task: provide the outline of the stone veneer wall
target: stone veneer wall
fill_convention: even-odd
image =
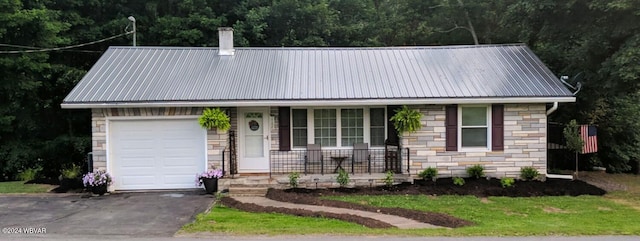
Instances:
[[[160,107],[158,108],[120,108],[98,109],[92,109],[92,148],[94,169],[106,169],[106,154],[107,150],[106,141],[106,117],[127,116],[152,117],[162,116],[201,115],[203,108],[199,107],[192,108],[190,107]],[[222,164],[222,153],[228,145],[228,132],[219,132],[215,130],[207,130],[207,153],[208,169],[213,167],[220,168]],[[235,130],[237,126],[237,113],[236,108],[229,108],[232,126],[231,130]],[[228,171],[229,165],[228,160],[224,169]]]
[[[546,143],[547,123],[546,108],[545,104],[504,104],[504,151],[478,152],[457,152],[445,151],[445,105],[417,105],[409,107],[420,110],[423,115],[421,131],[405,135],[403,142],[404,146],[410,148],[410,173],[414,175],[428,167],[437,167],[439,176],[443,177],[458,176],[466,176],[466,168],[472,165],[479,164],[484,166],[486,175],[493,177],[519,177],[521,167],[530,166],[538,169],[540,173],[546,173],[547,165],[546,154],[547,150]]]

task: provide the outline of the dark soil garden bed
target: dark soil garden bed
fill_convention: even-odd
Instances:
[[[243,211],[257,213],[279,213],[307,217],[319,217],[336,219],[359,224],[371,228],[389,228],[394,226],[387,223],[379,221],[374,219],[352,215],[346,214],[339,214],[324,212],[316,212],[300,209],[293,209],[274,207],[265,207],[249,203],[242,203],[228,197],[224,197],[219,201],[226,206],[235,208]]]
[[[572,181],[568,180],[549,180],[545,182],[533,181],[518,181],[511,187],[503,188],[498,179],[465,179],[465,184],[461,186],[454,185],[451,178],[442,178],[435,182],[418,180],[414,184],[404,183],[390,187],[352,188],[318,189],[302,189],[298,188],[285,190],[271,189],[267,192],[267,197],[274,200],[286,202],[344,208],[375,212],[399,216],[434,225],[453,228],[474,225],[472,222],[441,213],[425,212],[400,208],[390,208],[376,207],[340,201],[320,199],[321,196],[342,195],[432,195],[471,195],[479,197],[496,196],[521,197],[548,196],[555,196],[604,195],[605,191],[599,188],[579,180]],[[222,202],[226,205],[246,211],[255,212],[276,212],[300,216],[323,217],[334,218],[357,223],[369,227],[383,227],[377,220],[350,215],[339,215],[327,213],[315,213],[304,210],[276,208],[267,208],[251,204],[245,204],[239,203],[232,199],[225,198]]]
[[[376,207],[341,201],[320,199],[321,194],[317,192],[316,193],[304,192],[307,191],[315,191],[317,190],[301,189],[290,189],[286,190],[270,189],[265,197],[278,201],[322,206],[327,206],[350,209],[381,213],[403,217],[425,223],[433,224],[438,226],[454,228],[473,225],[473,222],[461,219],[445,214],[430,212],[425,212],[400,208],[394,208]]]
[[[315,196],[340,195],[445,195],[471,195],[479,197],[497,196],[518,197],[553,196],[605,195],[606,191],[595,186],[579,180],[566,180],[550,179],[544,182],[536,181],[516,181],[511,187],[503,188],[499,179],[479,179],[467,178],[464,185],[460,186],[453,184],[452,178],[442,178],[434,182],[430,181],[416,180],[414,184],[408,183],[404,183],[388,187],[384,186],[372,187],[317,189],[287,189],[286,192]]]

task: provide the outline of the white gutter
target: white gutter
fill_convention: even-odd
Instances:
[[[545,171],[545,176],[546,178],[561,179],[573,180],[573,175],[568,175],[554,174],[550,174],[546,172]],[[548,117],[551,113],[555,112],[558,108],[558,102],[554,102],[552,107],[548,110],[547,110],[546,114]]]
[[[426,98],[404,99],[400,98],[392,99],[354,99],[304,100],[243,100],[221,101],[165,101],[143,102],[118,102],[96,103],[62,103],[61,106],[64,109],[112,108],[133,108],[156,107],[204,107],[208,106],[223,107],[253,107],[286,106],[298,107],[311,106],[320,106],[369,105],[405,105],[428,104],[485,104],[500,103],[504,104],[517,103],[538,103],[561,102],[575,102],[575,97],[505,97],[501,98]]]
[[[547,110],[546,114],[548,117],[551,113],[555,112],[558,108],[558,104],[559,104],[558,102],[554,102],[552,107],[548,110]]]

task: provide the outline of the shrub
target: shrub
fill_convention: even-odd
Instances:
[[[435,181],[435,180],[437,177],[438,171],[436,168],[432,167],[429,167],[427,168],[418,174],[419,177],[425,180],[431,180]]]
[[[506,178],[502,178],[500,181],[503,188],[511,187],[515,182],[514,178],[508,177],[504,177]]]
[[[405,105],[401,109],[396,111],[396,114],[391,117],[390,120],[394,125],[395,129],[397,130],[399,135],[401,135],[406,132],[415,132],[421,128],[421,122],[422,114],[418,110],[410,109]]]
[[[343,169],[341,167],[339,171],[338,169],[338,177],[336,177],[336,181],[340,186],[341,187],[346,187],[349,182],[349,173]]]
[[[62,178],[70,179],[74,179],[78,177],[80,177],[81,173],[80,166],[73,164],[72,165],[70,168],[66,168],[61,171],[61,174]]]
[[[290,173],[288,177],[289,177],[289,185],[293,188],[297,188],[298,186],[298,180],[300,176],[301,175],[297,172],[294,172]]]
[[[463,178],[459,177],[453,177],[453,182],[455,185],[462,186],[465,184],[465,180]]]
[[[520,171],[521,175],[521,178],[524,180],[532,180],[538,177],[539,175],[539,174],[538,170],[532,167],[522,167]]]
[[[231,128],[230,122],[230,118],[224,111],[219,108],[204,108],[202,115],[198,118],[199,123],[203,128],[208,129],[212,129],[216,128],[221,131],[225,131]]]
[[[466,171],[469,176],[478,179],[485,176],[484,169],[484,167],[480,165],[477,164],[470,167],[468,167]]]
[[[32,168],[28,168],[30,169],[26,169],[18,174],[17,176],[18,180],[24,181],[28,181],[33,180],[37,178],[40,170],[40,168],[36,169]]]
[[[394,173],[391,171],[387,171],[385,177],[385,179],[383,180],[385,184],[385,186],[389,187],[393,186],[394,180]]]

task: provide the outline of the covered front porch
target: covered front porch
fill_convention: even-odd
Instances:
[[[388,171],[395,173],[408,173],[407,167],[410,160],[409,150],[406,148],[401,151],[397,146],[391,146],[386,148],[368,149],[358,149],[356,148],[340,149],[297,150],[284,151],[274,150],[270,150],[270,175],[286,174],[296,172],[302,174],[319,174],[321,175],[338,173],[340,168],[351,174],[362,174],[385,173]]]
[[[222,160],[222,166],[225,177],[235,177],[236,175],[244,173],[259,176],[268,174],[271,177],[275,175],[287,175],[291,173],[299,173],[305,175],[325,175],[336,174],[341,169],[351,174],[366,174],[385,173],[389,171],[398,174],[409,174],[410,152],[408,148],[401,148],[396,144],[387,144],[383,147],[370,148],[367,143],[360,143],[348,148],[323,148],[317,145],[310,145],[305,149],[296,149],[284,151],[277,149],[270,149],[268,152],[268,171],[255,172],[247,171],[242,171],[239,167],[244,160],[239,160],[235,141],[235,131],[229,131],[229,147],[223,151]]]

